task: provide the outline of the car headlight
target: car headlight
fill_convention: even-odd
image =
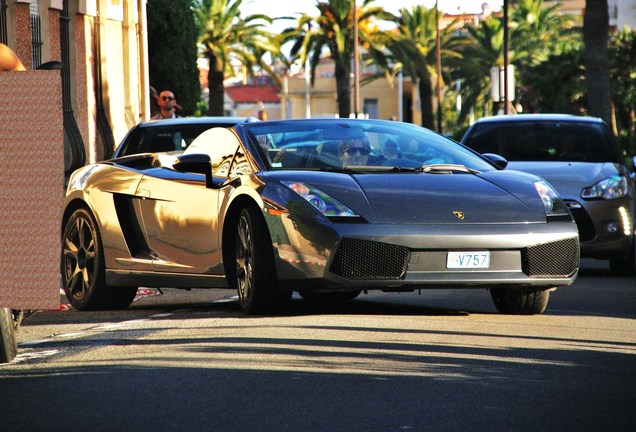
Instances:
[[[313,187],[300,182],[290,182],[284,181],[282,183],[304,198],[315,207],[328,217],[359,217],[359,215],[335,199],[323,192]]]
[[[586,199],[613,199],[622,197],[626,195],[628,187],[627,182],[627,178],[622,176],[614,176],[600,181],[594,185],[583,189],[581,196]]]
[[[547,216],[560,216],[569,215],[569,213],[566,206],[552,187],[544,181],[536,181],[534,184],[538,194],[544,206]]]

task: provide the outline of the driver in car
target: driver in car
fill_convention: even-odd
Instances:
[[[361,138],[350,139],[343,141],[339,144],[338,155],[342,161],[344,166],[367,165],[370,152],[370,145],[366,137],[359,137]]]

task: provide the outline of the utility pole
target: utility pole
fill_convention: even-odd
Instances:
[[[310,63],[308,57],[305,62],[305,94],[306,114],[306,118],[311,118],[311,98],[310,94],[311,78]]]
[[[358,26],[357,9],[356,0],[353,0],[353,10],[354,32],[353,36],[354,40],[353,51],[354,62],[353,60],[354,70],[354,114],[357,119],[360,111],[359,77],[359,65],[358,42]]]
[[[442,85],[441,66],[441,58],[440,35],[440,24],[438,2],[436,1],[435,5],[436,13],[436,64],[437,86],[437,125],[438,133],[442,134],[442,106],[441,89]]]
[[[503,43],[504,59],[504,114],[510,114],[510,110],[509,91],[509,80],[508,76],[509,60],[509,48],[508,44],[509,39],[508,18],[508,0],[504,0],[503,3],[504,13],[503,17],[504,31],[504,39]]]
[[[304,69],[305,67],[305,94],[306,114],[306,118],[311,118],[311,97],[310,93],[311,81],[311,67],[309,59],[309,56],[307,56],[305,62]],[[308,28],[308,33],[311,33],[312,29],[311,23],[309,23]]]

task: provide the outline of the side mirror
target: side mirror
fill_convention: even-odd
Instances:
[[[206,183],[206,188],[219,189],[228,185],[235,187],[240,186],[241,182],[240,178],[236,178],[232,180],[228,180],[218,183],[214,183],[212,175],[212,165],[210,156],[206,154],[192,153],[194,154],[186,154],[179,156],[173,164],[173,169],[180,172],[200,173],[205,175]]]
[[[173,168],[177,171],[185,173],[187,172],[204,174],[206,179],[206,187],[211,188],[215,187],[212,180],[211,160],[209,155],[205,154],[186,154],[178,157],[176,161],[173,164]]]
[[[507,167],[508,163],[507,159],[497,154],[491,153],[485,153],[481,155],[483,156],[493,163],[498,167],[502,169],[504,169]]]

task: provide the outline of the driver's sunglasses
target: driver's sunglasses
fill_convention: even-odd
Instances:
[[[175,100],[175,98],[170,96],[163,96],[160,98],[164,101],[171,101]]]
[[[357,153],[364,156],[369,154],[370,150],[369,148],[365,147],[350,147],[345,150],[345,151],[349,156],[353,156]]]

